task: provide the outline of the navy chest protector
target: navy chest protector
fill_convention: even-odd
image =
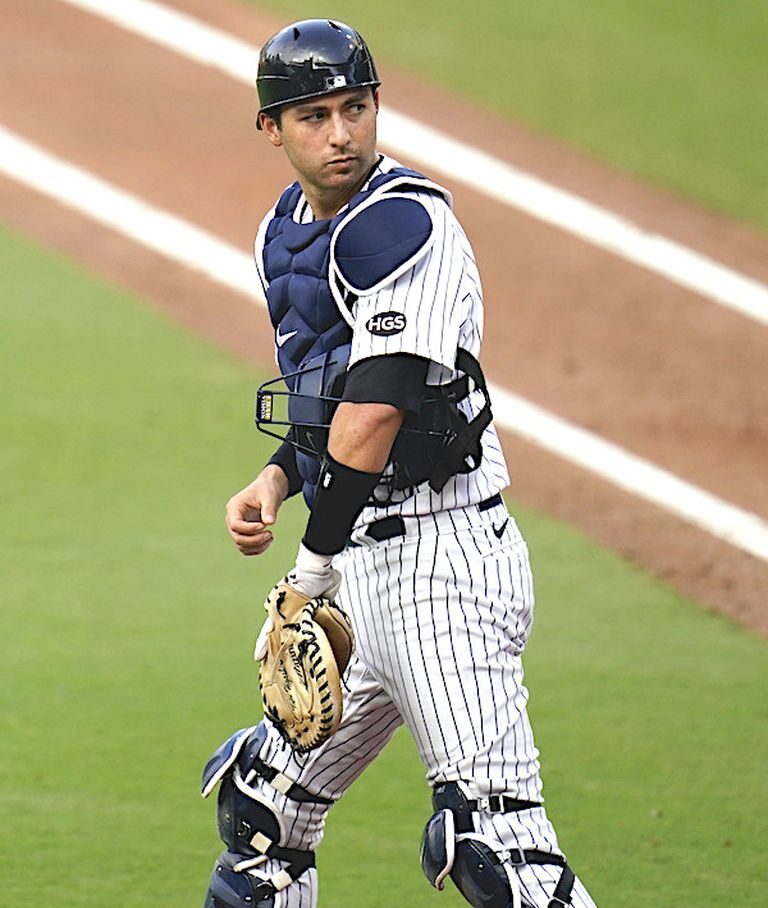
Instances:
[[[275,332],[280,377],[264,383],[258,390],[256,422],[260,430],[293,444],[306,502],[311,505],[333,413],[342,395],[350,353],[352,304],[356,298],[353,287],[368,293],[411,264],[431,234],[431,220],[421,204],[400,194],[388,198],[386,190],[415,189],[446,194],[419,173],[399,167],[372,180],[368,189],[357,194],[343,213],[332,219],[299,224],[292,219],[302,191],[296,182],[280,198],[264,235],[263,264],[269,313]],[[491,420],[490,403],[480,365],[467,351],[459,350],[455,368],[464,375],[448,385],[428,387],[419,414],[409,412],[392,450],[391,465],[374,494],[377,503],[387,504],[395,491],[402,493],[428,480],[435,490],[441,489],[452,475],[477,468],[481,457],[480,436]],[[469,421],[457,404],[476,389],[484,395],[484,407]],[[357,213],[361,230],[338,231],[341,224],[357,206],[372,200],[375,192],[377,201]],[[336,241],[335,255],[345,263],[339,274],[330,275],[332,241]],[[277,426],[288,427],[284,435],[274,431]],[[374,243],[354,239],[375,236]]]

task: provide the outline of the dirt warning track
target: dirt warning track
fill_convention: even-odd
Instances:
[[[768,517],[768,328],[501,203],[444,180],[454,194],[455,207],[472,240],[483,275],[487,307],[483,364],[493,381],[763,518]],[[6,0],[0,44],[0,124],[124,189],[186,219],[247,252],[259,218],[291,176],[283,160],[254,130],[255,94],[249,87],[58,0]],[[505,439],[512,470],[511,497],[572,522],[703,602],[768,633],[767,565],[512,435]],[[520,167],[763,282],[768,281],[768,237],[635,182],[555,143],[459,103],[450,96],[389,70],[381,61],[385,103]],[[263,311],[243,297],[184,269],[10,180],[0,178],[0,215],[6,222],[131,287],[184,322],[252,362],[272,363],[272,338]],[[244,6],[210,0],[186,0],[171,4],[257,45],[282,24]]]

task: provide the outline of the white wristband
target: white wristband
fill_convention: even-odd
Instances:
[[[332,599],[336,596],[340,586],[341,574],[332,567],[333,556],[316,554],[301,544],[298,553],[295,567],[288,575],[288,582],[298,591],[311,598],[322,596]]]
[[[333,559],[333,555],[323,555],[313,552],[301,542],[296,559],[296,567],[302,570],[314,573],[319,573],[327,570],[331,565]]]

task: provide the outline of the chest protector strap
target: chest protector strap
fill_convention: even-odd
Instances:
[[[492,420],[491,404],[486,381],[478,360],[464,348],[459,348],[456,361],[456,369],[466,375],[448,385],[444,393],[446,400],[445,412],[450,424],[451,438],[441,450],[429,478],[430,487],[438,493],[453,475],[478,468],[482,457],[481,436]],[[482,409],[469,421],[456,404],[467,397],[474,389],[483,394],[484,402]],[[470,380],[475,388],[468,388]]]

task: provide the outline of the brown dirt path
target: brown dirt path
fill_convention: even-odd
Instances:
[[[741,506],[768,517],[768,330],[588,245],[459,186],[451,186],[461,218],[477,251],[486,290],[487,314],[483,363],[493,380]],[[55,0],[5,0],[0,47],[0,124],[248,250],[258,219],[291,176],[284,162],[253,130],[255,93],[221,74],[187,61]],[[568,520],[703,601],[768,634],[768,566],[511,437],[507,439],[515,498]],[[478,145],[510,162],[768,282],[768,237],[617,173],[553,141],[465,105],[432,87],[417,84],[382,65],[385,102]],[[137,290],[187,324],[253,362],[271,363],[271,339],[263,313],[250,303],[5,180],[0,180],[0,218]],[[241,5],[210,0],[174,0],[174,5],[258,44],[281,23]]]

